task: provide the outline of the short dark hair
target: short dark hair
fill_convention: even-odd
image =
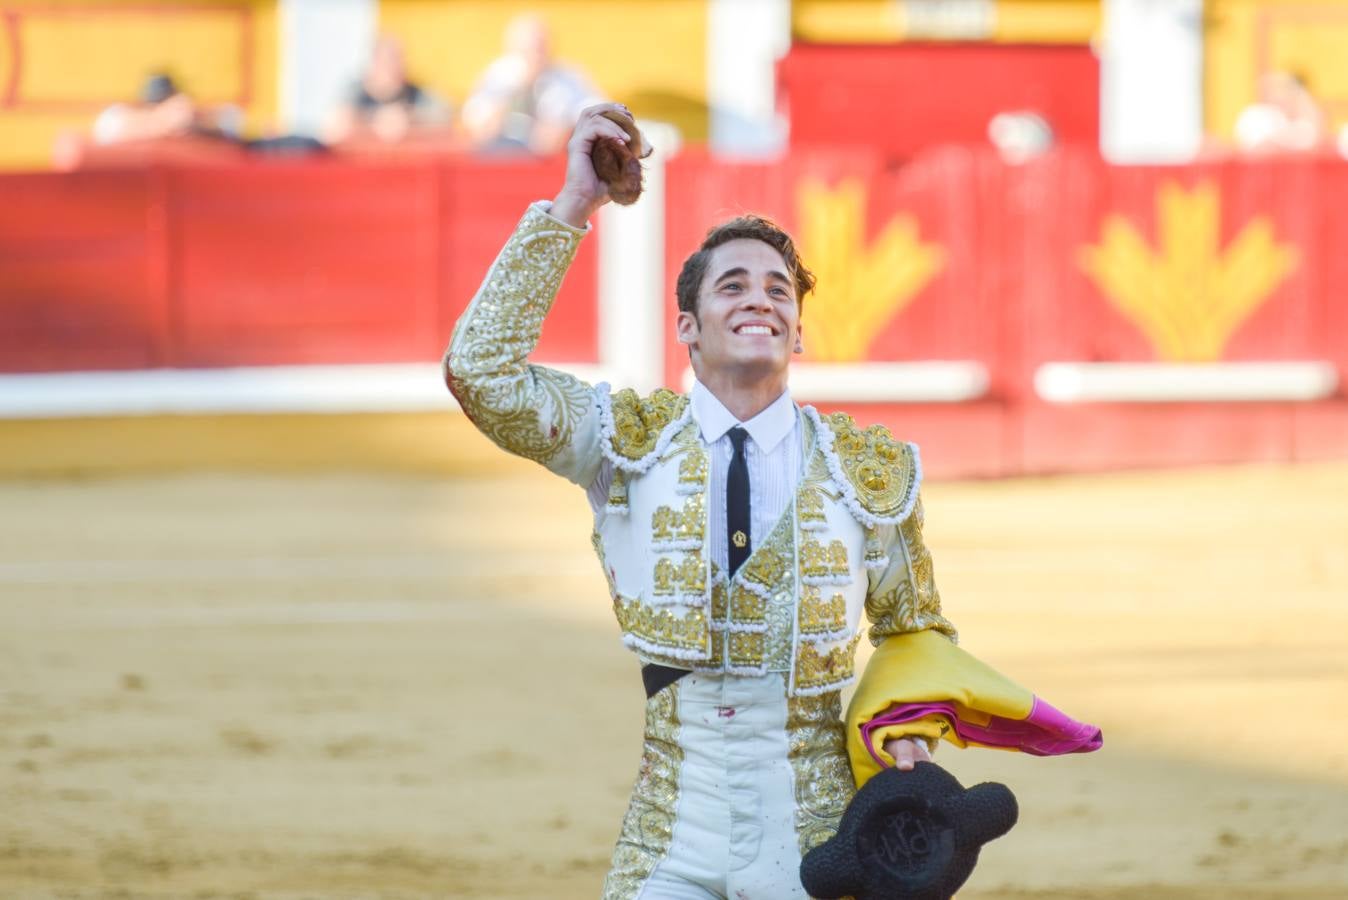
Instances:
[[[709,230],[698,250],[686,259],[677,280],[676,293],[679,310],[697,315],[700,289],[706,274],[712,251],[723,244],[739,239],[750,239],[762,241],[780,253],[787,268],[787,274],[794,284],[798,306],[803,306],[805,295],[814,289],[816,278],[798,256],[793,239],[786,231],[767,218],[755,215],[745,215],[730,220]]]
[[[139,98],[140,102],[149,105],[157,105],[181,93],[181,89],[169,73],[161,71],[149,74],[140,89]]]

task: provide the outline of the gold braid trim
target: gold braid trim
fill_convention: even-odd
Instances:
[[[850,494],[866,513],[882,522],[897,523],[908,515],[916,498],[922,477],[920,461],[913,445],[894,439],[888,429],[879,424],[861,430],[850,415],[838,412],[823,417],[832,435],[832,452],[847,483],[838,485]]]
[[[817,696],[792,696],[787,699],[787,722],[788,756],[793,772],[796,803],[795,824],[802,855],[833,837],[836,833],[844,810],[856,790],[845,747],[845,733],[841,715],[840,694],[835,690]]]
[[[652,455],[660,445],[662,435],[670,425],[681,418],[688,404],[688,398],[663,387],[642,398],[629,387],[612,395],[610,411],[611,421],[604,423],[613,453],[627,460],[638,461]]]
[[[659,863],[666,857],[671,843],[679,792],[679,778],[685,755],[679,739],[678,693],[681,685],[672,684],[648,699],[641,765],[613,855],[610,871],[604,881],[602,900],[635,900]]]
[[[942,613],[940,596],[935,582],[932,558],[922,539],[923,510],[920,499],[915,505],[914,511],[899,528],[908,560],[907,576],[893,589],[868,597],[865,606],[867,615],[873,623],[867,635],[876,646],[888,636],[933,629],[957,642],[958,636],[956,628]]]

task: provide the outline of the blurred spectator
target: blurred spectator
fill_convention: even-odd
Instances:
[[[388,143],[394,143],[429,132],[448,133],[452,112],[449,104],[409,79],[407,75],[404,53],[401,44],[391,37],[383,36],[376,41],[369,64],[360,80],[353,88],[348,102],[337,110],[324,130],[325,138],[331,145],[353,139],[372,138]]]
[[[115,104],[103,110],[93,123],[92,136],[95,144],[104,145],[168,137],[193,136],[217,137],[238,140],[242,117],[241,111],[233,106],[206,108],[200,106],[176,84],[170,75],[160,72],[149,76],[143,85],[136,102]]]
[[[1323,111],[1301,76],[1287,72],[1269,72],[1261,76],[1259,83],[1259,101],[1245,108],[1237,119],[1235,134],[1237,145],[1242,150],[1255,153],[1299,152],[1311,151],[1327,141],[1327,122]]]
[[[564,147],[581,110],[601,99],[589,80],[579,71],[556,62],[552,57],[551,38],[546,23],[536,15],[525,15],[515,19],[508,25],[505,35],[505,53],[488,66],[463,108],[463,123],[475,148],[487,152],[525,151],[541,155],[556,153]]]
[[[988,127],[988,137],[1005,163],[1013,165],[1020,165],[1049,151],[1055,143],[1055,136],[1052,127],[1044,116],[1032,110],[1015,110],[998,113],[990,121]]]

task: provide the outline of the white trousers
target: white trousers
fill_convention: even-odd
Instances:
[[[817,698],[787,699],[784,674],[749,677],[694,672],[648,700],[646,739],[641,769],[605,887],[605,900],[712,900],[808,900],[798,878],[802,851],[830,836],[852,791],[851,776],[846,760],[837,693]]]

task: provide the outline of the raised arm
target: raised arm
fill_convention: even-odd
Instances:
[[[593,214],[609,199],[607,187],[595,175],[589,156],[596,140],[628,140],[625,130],[599,114],[616,106],[607,103],[584,110],[569,143],[566,182],[554,201],[531,206],[491,267],[484,282],[458,322],[443,362],[446,384],[475,425],[503,449],[538,462],[582,486],[590,486],[600,468],[598,411],[592,387],[566,373],[527,363],[541,333],[542,324]]]

